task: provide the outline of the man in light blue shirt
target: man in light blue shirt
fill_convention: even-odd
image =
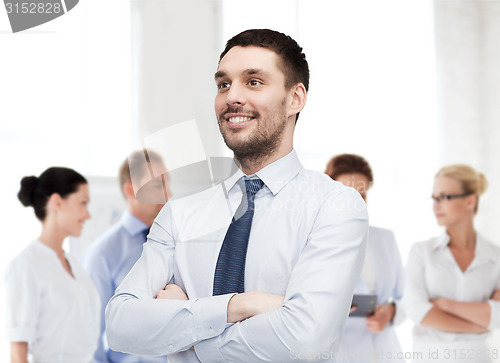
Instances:
[[[285,362],[299,360],[334,360],[364,258],[368,225],[366,207],[359,193],[332,180],[322,173],[304,170],[293,148],[293,135],[298,115],[305,105],[309,80],[308,65],[302,50],[293,39],[275,31],[262,29],[245,31],[229,40],[220,58],[215,78],[218,91],[215,101],[215,108],[220,130],[226,144],[234,153],[237,171],[223,182],[198,193],[168,202],[155,219],[140,259],[119,287],[107,306],[106,319],[109,344],[115,350],[151,355],[168,354],[170,362]],[[221,294],[215,292],[220,285],[233,280],[241,267],[238,247],[228,255],[223,254],[227,245],[241,239],[241,230],[234,231],[249,210],[253,210],[245,255],[243,292],[237,288]]]
[[[104,310],[109,300],[113,295],[116,288],[139,258],[148,232],[154,220],[164,204],[151,204],[143,203],[136,198],[137,189],[148,184],[148,191],[164,189],[160,178],[151,179],[150,171],[154,169],[158,176],[163,174],[164,165],[161,157],[156,153],[149,150],[141,150],[132,153],[121,165],[119,171],[120,186],[127,203],[127,209],[123,214],[121,220],[102,235],[89,249],[84,256],[83,264],[99,293],[101,300],[102,311],[101,322],[101,333],[98,348],[94,356],[94,363],[114,362],[128,363],[145,362],[166,362],[166,357],[151,357],[137,356],[113,351],[108,348],[105,337]]]

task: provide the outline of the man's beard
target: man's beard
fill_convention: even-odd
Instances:
[[[239,113],[250,114],[242,109],[230,106],[226,111],[219,115],[218,119],[219,129],[228,148],[232,150],[237,160],[242,163],[256,163],[267,158],[274,153],[281,143],[287,120],[284,111],[284,105],[285,99],[278,109],[270,116],[271,120],[256,119],[261,115],[257,112],[249,113],[255,118],[253,122],[260,122],[256,126],[253,134],[249,135],[247,139],[241,140],[236,137],[230,137],[230,132],[237,136],[238,130],[223,129],[221,126],[223,123],[228,122],[223,116],[227,113]],[[270,129],[258,126],[265,126],[265,122],[270,124],[274,126]],[[281,121],[274,123],[276,119],[281,119]]]

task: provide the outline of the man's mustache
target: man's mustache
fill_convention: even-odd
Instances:
[[[243,107],[228,106],[228,108],[223,112],[219,115],[219,119],[224,119],[226,114],[230,114],[232,113],[239,114],[243,114],[256,118],[260,116],[260,113],[256,111],[248,110]]]

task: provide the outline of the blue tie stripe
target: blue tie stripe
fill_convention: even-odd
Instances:
[[[257,179],[245,180],[246,200],[244,198],[235,215],[239,215],[240,208],[246,204],[246,209],[242,215],[238,218],[234,217],[229,227],[223,242],[218,258],[214,276],[213,295],[219,295],[236,292],[240,293],[244,292],[244,275],[246,256],[249,236],[254,213],[254,198],[256,193],[264,186],[263,180]]]

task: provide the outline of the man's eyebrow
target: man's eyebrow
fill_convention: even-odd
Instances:
[[[254,68],[250,68],[245,70],[244,69],[243,73],[249,75],[256,75],[254,74],[261,75],[267,75],[270,73],[261,69]]]
[[[218,79],[226,76],[226,73],[223,71],[217,71],[214,76],[215,79]]]
[[[264,76],[269,75],[269,72],[265,71],[261,69],[255,68],[249,68],[242,71],[243,74],[250,75],[262,75]],[[226,72],[222,71],[217,71],[214,76],[215,80],[216,79],[222,78],[227,76]]]

